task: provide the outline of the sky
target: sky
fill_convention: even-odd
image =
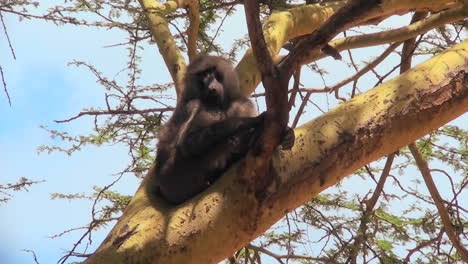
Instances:
[[[70,131],[72,135],[90,132],[91,124],[90,119],[83,119],[69,124],[55,124],[53,120],[68,118],[76,114],[84,107],[102,105],[103,91],[87,71],[73,67],[68,67],[67,63],[76,59],[91,62],[104,72],[112,73],[119,70],[118,65],[125,63],[125,55],[115,56],[124,52],[121,48],[105,49],[100,47],[115,43],[123,37],[117,32],[67,26],[57,27],[53,25],[37,21],[27,21],[19,22],[17,18],[10,16],[4,16],[17,59],[12,60],[4,35],[0,34],[1,63],[5,76],[12,103],[10,107],[4,93],[0,92],[0,110],[2,114],[0,125],[0,164],[3,169],[0,179],[0,183],[14,183],[21,177],[45,182],[31,186],[28,192],[16,192],[13,199],[4,205],[0,205],[0,263],[5,264],[33,263],[32,257],[21,249],[33,249],[38,256],[40,263],[55,263],[80,233],[73,233],[69,236],[53,239],[48,238],[70,228],[83,226],[90,221],[90,201],[50,200],[50,194],[54,192],[69,193],[90,193],[92,185],[103,186],[115,180],[113,175],[125,167],[129,160],[123,146],[89,147],[71,156],[62,153],[38,154],[36,149],[41,145],[62,144],[62,142],[50,138],[49,134],[38,126],[44,125],[50,128]],[[117,188],[125,194],[133,194],[138,184],[136,178],[129,176]]]
[[[86,225],[91,218],[91,201],[73,200],[50,200],[50,194],[55,192],[66,193],[92,193],[92,186],[105,186],[115,179],[114,174],[125,168],[130,159],[125,148],[118,145],[97,147],[89,146],[71,156],[62,153],[38,154],[37,149],[40,145],[64,144],[58,140],[50,138],[49,134],[38,126],[44,125],[52,129],[66,130],[74,135],[90,133],[92,126],[91,118],[83,118],[66,124],[55,124],[53,120],[65,119],[75,115],[84,107],[103,106],[103,88],[98,85],[92,75],[84,69],[66,65],[72,60],[81,60],[91,63],[110,77],[123,68],[127,58],[123,47],[103,48],[105,46],[122,42],[124,35],[118,31],[55,25],[38,21],[19,21],[16,17],[5,15],[5,20],[17,59],[13,61],[4,34],[0,31],[0,63],[4,72],[12,103],[11,108],[4,93],[0,90],[0,165],[3,170],[0,176],[0,184],[15,182],[21,177],[44,182],[31,186],[27,192],[15,192],[13,197],[8,203],[0,205],[0,264],[34,263],[31,255],[21,250],[28,249],[35,251],[41,264],[55,263],[82,233],[76,232],[54,239],[49,238],[65,230]],[[150,83],[158,81],[167,82],[169,75],[155,46],[146,45],[142,55],[146,81]],[[231,33],[222,40],[228,46],[235,37],[247,32],[241,11],[235,16],[226,22],[225,32]],[[113,189],[129,195],[134,194],[139,182],[135,177],[127,174]],[[341,65],[339,71],[328,76],[328,83],[335,83],[353,73],[345,70],[343,63],[325,59],[322,64]],[[305,76],[304,81],[312,87],[321,87],[322,83],[320,79]],[[104,230],[95,234],[91,253],[108,231]],[[466,114],[456,121],[467,129],[468,119]],[[324,111],[333,106],[329,104],[330,95],[324,95]],[[305,120],[321,112],[317,109],[310,109]],[[376,80],[364,79],[359,85],[373,85]],[[379,48],[365,50],[377,55]],[[407,22],[407,18],[397,17],[397,21]],[[389,61],[397,62],[397,56]],[[362,58],[368,56],[361,51]]]

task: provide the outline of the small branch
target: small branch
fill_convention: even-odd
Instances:
[[[395,157],[395,153],[391,153],[393,154],[388,155],[387,160],[386,162],[380,178],[378,182],[375,190],[374,193],[370,199],[366,201],[366,211],[368,211],[369,212],[373,210],[383,190],[384,185],[388,176],[389,176],[392,164]]]
[[[421,249],[430,245],[441,239],[444,232],[443,229],[442,229],[437,236],[437,237],[431,239],[423,242],[419,244],[414,248],[410,250],[405,258],[404,264],[405,263],[410,263],[411,257],[414,253],[421,250]]]
[[[11,53],[14,59],[16,60],[16,56],[13,48],[11,42],[4,20],[2,12],[0,10],[0,18],[4,31]]]
[[[352,76],[344,80],[343,80],[336,84],[331,87],[330,88],[330,93],[334,91],[335,95],[338,99],[338,95],[337,93],[339,89],[340,88],[345,85],[360,78],[360,77],[368,72],[374,68],[379,64],[395,50],[402,42],[397,42],[392,44],[382,53],[382,54],[373,61],[367,64],[367,65],[357,72]]]
[[[244,4],[249,36],[252,45],[252,49],[255,57],[257,66],[263,76],[268,75],[275,76],[274,64],[265,41],[262,26],[259,17],[259,5],[258,1],[245,1]]]
[[[462,20],[466,17],[466,7],[461,7],[441,12],[430,16],[417,22],[404,27],[380,32],[342,38],[331,41],[329,45],[340,51],[351,49],[360,48],[386,44],[392,42],[398,42],[413,38],[435,28],[440,27],[440,26]],[[305,63],[307,63],[318,60],[326,56],[318,50],[314,53],[309,53]]]
[[[408,146],[414,158],[429,191],[433,199],[444,226],[444,230],[447,234],[450,240],[453,244],[462,260],[468,263],[468,251],[464,247],[462,243],[457,235],[451,222],[450,217],[446,208],[443,203],[444,203],[432,178],[428,165],[426,161],[422,156],[417,147],[414,143],[408,144]]]
[[[262,247],[259,247],[251,244],[247,244],[246,248],[253,250],[257,252],[260,252],[271,257],[275,259],[280,263],[284,264],[285,263],[281,260],[284,259],[294,259],[311,260],[323,262],[328,263],[332,263],[334,262],[330,262],[330,259],[324,258],[319,258],[307,256],[290,254],[284,255],[280,255],[272,252]]]
[[[12,183],[0,184],[0,204],[5,203],[10,200],[13,196],[14,195],[10,194],[11,192],[24,191],[28,191],[28,187],[30,187],[34,184],[40,183],[44,182],[44,180],[40,181],[33,181],[28,179],[24,177],[21,177],[16,183]]]
[[[3,71],[3,69],[0,65],[0,76],[2,80],[3,87],[8,100],[8,102],[11,108],[11,99],[8,91],[7,86],[5,79],[5,77]]]
[[[183,85],[183,76],[184,78],[186,68],[185,61],[170,30],[169,31],[167,19],[163,16],[174,11],[178,8],[180,3],[176,1],[168,1],[163,4],[153,0],[138,0],[146,16],[148,22],[148,26],[151,32],[152,36],[156,43],[159,51],[163,58],[167,68],[170,73],[176,87],[176,92],[178,96],[182,93]]]
[[[34,261],[36,264],[40,264],[37,258],[37,257],[36,253],[32,250],[26,249],[21,250],[28,253],[31,253],[33,256]]]
[[[416,42],[416,38],[412,38],[405,41],[402,49],[401,60],[400,73],[402,73],[410,69],[411,67],[412,57],[417,45]],[[427,16],[427,12],[416,12],[413,16],[411,21],[411,25],[423,19]]]
[[[188,48],[187,46],[189,60],[191,63],[197,54],[197,42],[199,31],[200,21],[199,6],[198,1],[194,0],[189,0],[187,4],[190,23],[188,30]]]
[[[151,35],[149,34],[144,35],[146,36],[141,37],[133,38],[128,41],[119,43],[113,44],[102,46],[102,48],[110,48],[114,47],[125,46],[131,44],[135,44],[133,43],[138,42],[144,40],[151,39]]]
[[[296,95],[300,92],[299,90],[301,75],[301,70],[299,69],[295,72],[294,77],[294,82],[291,94],[289,100],[288,107],[289,105],[289,112],[295,104]],[[288,92],[289,94],[289,91]]]
[[[295,47],[281,64],[281,68],[288,72],[288,77],[298,68],[306,62],[306,58],[325,47],[331,39],[344,30],[354,25],[361,23],[366,16],[366,14],[378,6],[381,2],[381,0],[354,0],[349,2],[337,11],[318,29],[308,36],[301,39],[301,42]]]
[[[281,78],[275,66],[269,50],[266,44],[262,27],[259,17],[259,1],[245,1],[244,6],[250,40],[257,67],[260,71],[265,89],[266,93],[267,115],[267,127],[265,135],[265,141],[273,140],[267,144],[269,149],[273,149],[273,145],[279,141],[279,137],[280,131],[286,127],[288,118],[288,102],[287,98],[288,88],[288,82],[289,78]],[[266,150],[267,155],[271,154],[270,150]],[[278,124],[273,124],[274,122]]]
[[[91,237],[92,231],[102,223],[108,222],[114,220],[118,220],[118,218],[112,219],[113,218],[103,219],[96,219],[96,207],[97,203],[101,198],[105,191],[106,191],[117,183],[122,177],[124,173],[120,173],[119,177],[105,187],[101,189],[94,200],[92,208],[91,213],[92,220],[86,228],[87,229],[83,234],[73,246],[71,250],[65,255],[60,258],[59,263],[62,264],[71,256],[78,257],[87,258],[92,254],[76,253],[75,251],[80,244],[81,244],[87,235],[89,238],[89,244],[92,244]],[[82,227],[77,229],[83,229]]]
[[[72,121],[83,116],[90,115],[94,116],[105,115],[125,115],[142,114],[156,112],[161,112],[172,111],[173,109],[172,107],[169,107],[165,108],[153,108],[142,110],[120,110],[98,111],[84,111],[75,116],[65,120],[54,120],[54,122],[59,123],[63,123]]]
[[[391,168],[396,153],[391,153],[388,157],[375,190],[372,196],[369,200],[365,201],[366,207],[361,217],[361,222],[358,230],[353,244],[351,247],[351,251],[350,255],[348,259],[354,264],[358,263],[357,260],[359,251],[361,248],[367,237],[367,233],[366,232],[370,217],[377,203],[378,199],[382,193],[385,183],[390,173]]]
[[[295,117],[291,126],[293,127],[291,128],[296,128],[300,118],[302,115],[309,99],[313,92],[309,91],[311,92],[307,92],[303,99]]]
[[[288,123],[289,116],[288,93],[288,86],[290,77],[278,71],[274,63],[264,37],[262,26],[259,17],[259,1],[244,1],[244,5],[249,35],[255,60],[262,77],[262,81],[266,94],[265,98],[267,108],[266,119],[262,133],[254,148],[255,149],[251,166],[253,173],[250,175],[255,175],[255,179],[250,178],[253,184],[257,201],[261,201],[265,199],[265,191],[272,182],[272,177],[267,172],[272,154],[280,142]]]
[[[466,262],[468,262],[468,251],[466,250],[456,234],[451,222],[448,212],[444,205],[444,201],[440,195],[434,182],[431,175],[430,170],[426,161],[422,156],[414,142],[408,145],[408,146],[413,156],[426,184],[440,215],[445,231],[457,250],[461,258]],[[400,73],[407,72],[411,67],[412,56],[417,45],[414,38],[405,41],[402,51]],[[415,13],[411,22],[414,23],[424,18],[428,13],[422,12],[420,13]],[[407,259],[412,255],[408,254]]]
[[[309,93],[307,92],[314,93],[326,93],[330,92],[330,88],[301,88],[297,89],[298,92],[302,92]],[[254,98],[262,97],[266,96],[266,93],[254,93],[256,94],[252,94],[251,97]],[[295,88],[288,90],[288,93],[292,93],[295,92]]]
[[[298,110],[291,126],[293,128],[295,128],[298,124],[299,120],[302,115],[311,95],[315,93],[327,93],[331,91],[331,88],[322,88],[318,89],[310,88],[300,88],[299,91],[301,92],[305,92],[306,94],[302,100],[301,104]],[[343,98],[339,97],[337,99],[344,101],[342,102],[347,101]],[[320,110],[320,111],[324,112],[321,110]]]
[[[221,21],[218,26],[215,33],[212,38],[211,38],[209,43],[208,46],[209,49],[214,48],[214,42],[218,35],[220,31],[223,26],[224,23],[227,18],[231,13],[233,10],[235,6],[233,4],[226,12],[226,13]]]
[[[29,187],[33,185],[34,184],[45,182],[44,180],[38,181],[33,181],[23,177],[21,177],[18,181],[18,182],[12,184],[0,185],[0,189],[3,190],[9,190],[18,191],[23,190],[21,189],[27,190],[27,187]]]

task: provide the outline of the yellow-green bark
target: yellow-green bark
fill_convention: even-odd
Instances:
[[[151,33],[158,47],[158,49],[165,62],[166,66],[170,73],[176,87],[176,92],[178,96],[183,89],[182,83],[186,68],[185,61],[169,29],[168,24],[164,16],[164,15],[174,11],[176,8],[184,6],[186,1],[168,1],[164,4],[161,4],[153,0],[139,0],[140,4],[145,12]]]
[[[462,20],[468,17],[468,3],[457,8],[452,9],[435,14],[413,24],[396,29],[374,33],[341,38],[331,41],[329,44],[339,51],[366,47],[380,45],[388,43],[398,42],[413,38],[426,32],[439,27]],[[309,63],[325,57],[326,55],[320,52],[318,52],[309,58]]]
[[[311,33],[315,30],[326,20],[332,15],[334,11],[344,5],[345,1],[338,1],[329,3],[325,5],[307,5],[275,13],[270,16],[265,24],[264,31],[265,40],[273,57],[277,56],[280,50],[287,41]],[[453,0],[449,1],[445,0],[382,0],[382,4],[377,11],[369,13],[362,21],[368,21],[374,19],[379,19],[396,14],[404,14],[410,11],[439,11],[448,8],[453,8],[468,5],[462,1]],[[248,50],[239,63],[236,69],[240,77],[241,88],[244,94],[251,94],[262,80],[259,71],[255,70],[255,60],[251,50]]]
[[[468,110],[468,40],[395,78],[339,106],[333,110],[297,129],[295,146],[291,152],[278,153],[273,162],[277,174],[282,180],[281,184],[269,188],[270,194],[260,203],[249,190],[249,184],[242,175],[250,173],[244,162],[234,167],[208,190],[177,208],[166,207],[145,188],[153,179],[147,176],[121,218],[98,250],[85,263],[115,264],[148,263],[216,263],[264,232],[287,212],[292,210],[362,166],[407,144],[445,124]],[[320,186],[319,175],[323,178],[325,184]]]

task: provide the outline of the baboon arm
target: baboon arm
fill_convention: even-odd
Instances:
[[[231,105],[227,112],[227,116],[230,117],[255,117],[258,115],[254,105],[249,99],[245,98],[241,98],[234,101]]]
[[[184,144],[183,149],[180,149],[185,157],[204,154],[203,153],[208,149],[224,141],[235,134],[252,129],[253,130],[262,125],[263,125],[264,115],[262,115],[255,117],[232,117],[214,124],[208,127],[199,129],[193,132],[188,135]]]
[[[185,143],[185,140],[187,136],[189,130],[195,117],[199,114],[201,107],[201,102],[198,100],[192,100],[187,106],[187,111],[189,111],[189,117],[186,122],[184,122],[181,126],[176,139],[176,146],[178,147]]]

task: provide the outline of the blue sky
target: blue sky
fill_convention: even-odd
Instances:
[[[13,105],[9,107],[4,92],[0,93],[0,110],[2,117],[0,124],[0,164],[3,169],[0,179],[1,183],[16,182],[21,176],[34,180],[47,180],[30,188],[28,192],[20,192],[8,203],[0,206],[0,263],[5,264],[33,263],[32,258],[21,249],[35,249],[41,263],[55,263],[62,254],[64,249],[69,249],[79,233],[51,240],[47,237],[68,229],[85,225],[90,219],[90,201],[78,201],[50,200],[50,192],[73,193],[90,192],[93,185],[102,186],[114,181],[112,174],[124,168],[129,160],[123,147],[113,146],[100,148],[88,147],[70,157],[62,153],[45,154],[37,155],[37,146],[45,144],[60,144],[61,142],[51,139],[45,130],[40,129],[38,125],[45,125],[51,128],[66,130],[74,134],[90,132],[90,119],[84,119],[68,124],[55,124],[53,120],[64,119],[78,113],[82,107],[101,105],[103,92],[91,75],[83,69],[66,66],[68,62],[77,59],[92,62],[104,72],[109,73],[118,72],[118,66],[124,64],[125,56],[115,56],[115,52],[122,54],[122,48],[104,49],[100,47],[115,43],[123,37],[118,32],[80,28],[68,26],[57,27],[51,24],[35,21],[26,21],[19,23],[17,18],[6,16],[6,21],[17,59],[12,60],[3,33],[0,37],[0,49],[3,55],[1,61]],[[137,186],[137,180],[129,175],[117,189],[131,195]]]
[[[89,72],[82,68],[68,67],[67,63],[75,59],[90,62],[107,75],[112,76],[124,66],[126,55],[124,47],[102,48],[104,46],[121,42],[125,36],[116,31],[68,26],[58,26],[37,21],[28,21],[18,22],[18,18],[6,15],[5,17],[12,43],[17,56],[17,61],[11,58],[4,34],[0,34],[0,51],[2,55],[0,61],[4,71],[12,102],[11,108],[3,92],[0,92],[0,112],[2,116],[0,120],[0,165],[3,169],[0,179],[0,183],[16,182],[20,177],[46,181],[31,187],[28,192],[14,193],[14,198],[4,205],[0,205],[0,263],[5,264],[33,263],[32,257],[21,249],[33,249],[42,264],[55,263],[82,233],[78,232],[60,238],[52,239],[47,237],[68,229],[85,225],[90,219],[90,201],[50,200],[50,192],[71,193],[89,193],[93,185],[102,186],[114,181],[114,174],[125,168],[129,159],[123,146],[87,147],[69,157],[62,153],[44,154],[37,155],[37,147],[44,144],[61,144],[61,142],[50,138],[46,131],[40,129],[38,125],[45,125],[51,128],[65,130],[74,134],[89,133],[92,125],[91,119],[87,118],[79,119],[71,123],[55,124],[53,120],[68,118],[76,114],[84,107],[102,106],[104,92]],[[155,46],[146,45],[143,57],[144,81],[151,83],[158,80],[165,82],[170,78]],[[114,188],[126,194],[133,194],[139,181],[128,175]],[[349,75],[342,62],[337,62],[327,59],[323,63],[330,63],[330,71],[338,66],[344,70],[329,76],[328,84],[334,83]],[[228,22],[225,31],[232,34],[245,32],[241,13]],[[310,87],[321,87],[321,80],[305,76],[303,81]],[[97,246],[107,231],[101,231],[95,237],[93,245]],[[466,115],[456,121],[467,128],[468,120]],[[324,109],[328,108],[329,95],[323,95]],[[375,80],[359,82],[363,86],[375,84]],[[318,110],[311,108],[308,116],[320,114]],[[377,55],[379,48],[365,50]],[[229,44],[234,37],[227,37],[225,41]],[[361,52],[362,57],[369,56]]]

